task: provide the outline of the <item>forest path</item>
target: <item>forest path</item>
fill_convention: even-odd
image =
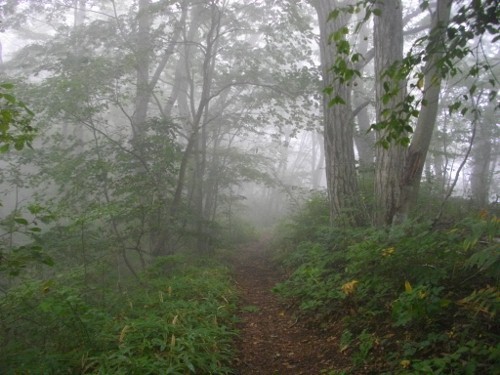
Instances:
[[[284,278],[270,258],[270,254],[266,250],[266,240],[260,240],[241,247],[233,260],[233,267],[234,277],[240,292],[240,303],[239,314],[241,321],[238,325],[240,333],[236,343],[238,354],[234,366],[238,375],[262,374],[277,375],[300,375],[328,374],[331,369],[340,368],[341,362],[345,362],[338,350],[338,343],[339,333],[333,329],[325,330],[313,329],[307,326],[306,322],[299,320],[281,303],[278,297],[270,290]]]

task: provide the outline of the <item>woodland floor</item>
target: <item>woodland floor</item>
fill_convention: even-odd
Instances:
[[[242,247],[233,261],[234,276],[240,292],[239,314],[241,321],[238,327],[240,333],[236,346],[239,354],[234,364],[237,375],[256,374],[283,375],[302,374],[306,375],[325,374],[333,374],[332,370],[346,368],[346,358],[340,353],[338,345],[341,328],[333,323],[322,329],[314,327],[302,318],[298,319],[293,310],[282,301],[270,290],[285,277],[270,258],[265,241],[261,240]]]

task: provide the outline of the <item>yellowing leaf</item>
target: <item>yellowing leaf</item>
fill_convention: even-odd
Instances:
[[[482,209],[479,213],[480,218],[484,220],[488,219],[489,214],[487,210],[486,209]]]
[[[386,257],[391,255],[395,252],[395,248],[394,247],[390,247],[385,249],[382,251],[382,256]]]
[[[176,342],[176,338],[174,334],[172,334],[171,341],[170,345],[172,346],[170,347],[174,347]]]
[[[409,360],[402,360],[401,362],[400,360],[400,365],[404,368],[409,368],[409,367],[411,363]]]
[[[413,289],[409,281],[405,281],[405,290],[407,293],[411,293],[413,290]]]
[[[130,327],[127,325],[125,325],[121,331],[120,333],[119,340],[119,344],[123,343],[123,342]]]
[[[354,293],[358,283],[360,282],[356,280],[352,280],[352,281],[346,283],[342,285],[341,290],[342,290],[344,294],[349,295]]]
[[[172,325],[176,325],[176,324],[178,320],[178,315],[177,315],[173,318],[172,323]]]
[[[424,78],[422,77],[418,80],[417,85],[417,86],[419,89],[423,89],[424,83]]]
[[[41,290],[44,294],[48,294],[46,293],[50,292],[52,286],[53,287],[54,285],[53,280],[48,280],[44,282]]]

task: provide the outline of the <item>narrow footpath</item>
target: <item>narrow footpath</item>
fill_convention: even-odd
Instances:
[[[296,375],[334,374],[333,369],[340,369],[346,361],[339,352],[338,344],[339,336],[339,327],[331,327],[327,330],[323,330],[312,328],[306,322],[296,318],[293,313],[280,300],[271,290],[283,277],[273,263],[265,249],[265,242],[261,241],[252,243],[240,249],[233,262],[234,272],[234,277],[240,290],[240,315],[241,321],[239,325],[240,335],[236,345],[239,355],[234,366],[238,375],[260,374],[265,375]]]

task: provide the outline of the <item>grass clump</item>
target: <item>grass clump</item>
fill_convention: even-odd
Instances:
[[[74,283],[75,277],[56,278],[38,282],[33,281],[11,290],[0,300],[0,315],[2,319],[0,326],[0,373],[5,374],[32,373],[55,374],[65,373],[98,374],[187,374],[191,373],[218,374],[230,373],[229,363],[232,358],[233,318],[236,296],[226,268],[207,260],[194,262],[183,257],[174,256],[160,259],[141,278],[140,284],[131,280],[118,291],[107,286],[85,285]]]

